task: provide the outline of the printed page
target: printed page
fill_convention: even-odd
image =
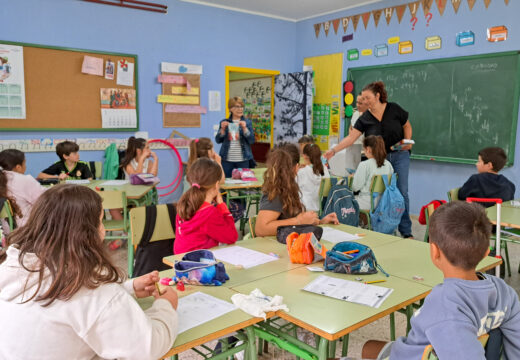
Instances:
[[[360,237],[356,235],[348,233],[344,231],[339,230],[328,227],[323,227],[323,232],[322,239],[330,242],[335,244],[339,242],[346,241],[354,241],[360,239]]]
[[[181,298],[179,298],[177,311],[179,320],[179,334],[190,329],[210,321],[237,309],[233,304],[201,292],[197,292]]]
[[[215,258],[219,260],[236,266],[238,265],[242,266],[246,269],[269,262],[277,260],[279,258],[269,255],[242,247],[238,246],[229,246],[227,247],[221,248],[213,251]]]

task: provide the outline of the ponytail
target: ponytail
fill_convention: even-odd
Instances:
[[[321,160],[321,151],[318,145],[314,144],[306,144],[303,150],[303,154],[309,157],[310,161],[312,165],[314,174],[324,176],[324,169],[323,164]]]
[[[379,101],[382,103],[386,103],[388,98],[387,91],[386,91],[384,83],[381,81],[377,81],[379,82],[374,82],[367,85],[363,88],[363,91],[371,91],[375,96],[378,92],[380,95]]]
[[[213,145],[212,140],[206,137],[201,138],[192,140],[189,147],[190,152],[188,161],[187,166],[187,171],[194,162],[199,158],[204,157],[209,158],[209,151],[213,149]]]
[[[127,147],[125,155],[120,165],[121,168],[125,169],[137,155],[137,150],[139,149],[143,150],[146,146],[147,142],[145,139],[141,138],[136,138],[132,136],[128,139],[127,146]]]
[[[363,147],[370,147],[378,168],[379,167],[383,166],[387,155],[383,138],[380,136],[371,135],[366,137],[363,141]]]

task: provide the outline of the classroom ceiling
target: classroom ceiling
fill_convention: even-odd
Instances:
[[[368,4],[385,1],[383,0],[260,0],[182,0],[182,1],[231,10],[295,22],[339,11],[357,7]]]

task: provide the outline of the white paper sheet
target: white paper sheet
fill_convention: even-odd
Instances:
[[[122,60],[118,60],[120,61],[117,61],[117,78],[116,83],[119,85],[129,86],[133,86],[134,72],[134,64],[129,62],[122,63]]]
[[[130,182],[127,180],[111,180],[104,182],[99,185],[101,186],[118,186],[127,184]]]
[[[238,246],[229,246],[212,251],[215,257],[215,258],[221,261],[234,265],[238,265],[242,266],[246,269],[269,262],[278,260],[278,258],[273,256],[269,255],[242,247]]]
[[[179,334],[190,329],[217,318],[230,312],[237,309],[233,304],[201,292],[197,292],[179,299],[177,311],[179,320]]]
[[[90,182],[90,180],[86,179],[78,179],[74,180],[66,180],[66,183],[69,184],[78,184],[76,185],[89,184]]]
[[[244,184],[248,183],[247,181],[236,179],[230,179],[226,178],[225,180],[225,184]]]
[[[26,119],[26,109],[25,92],[23,47],[4,44],[0,44],[0,74],[0,118],[17,119]]]
[[[137,116],[136,109],[113,109],[101,108],[102,126],[104,128],[137,128]]]
[[[321,275],[313,281],[305,286],[303,290],[326,296],[345,301],[377,308],[384,302],[393,291],[393,289],[372,285],[331,277],[325,275]]]
[[[335,244],[339,242],[346,241],[354,241],[360,239],[360,237],[346,232],[328,227],[323,227],[323,232],[322,239]]]
[[[220,91],[209,91],[209,111],[221,111],[221,95]]]

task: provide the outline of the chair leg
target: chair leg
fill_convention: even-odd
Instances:
[[[508,251],[508,247],[507,242],[502,243],[504,244],[505,260],[506,269],[508,273],[508,276],[511,277],[511,269],[509,257]]]

